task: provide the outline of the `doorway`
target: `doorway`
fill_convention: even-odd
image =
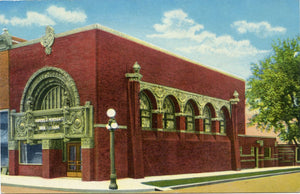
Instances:
[[[82,175],[82,171],[81,173],[82,168],[81,163],[82,159],[81,152],[81,143],[79,142],[77,143],[68,143],[67,146],[67,176],[70,177],[81,177]]]

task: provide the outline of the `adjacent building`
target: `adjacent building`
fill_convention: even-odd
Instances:
[[[234,170],[257,167],[278,166],[278,146],[275,138],[249,136],[245,134],[245,80],[194,62],[108,28],[96,24],[56,35],[53,28],[47,26],[45,34],[42,38],[4,47],[0,54],[5,60],[1,60],[1,71],[6,73],[5,82],[1,82],[1,93],[6,95],[1,98],[1,111],[6,111],[10,116],[8,127],[9,175],[40,176],[46,178],[70,176],[81,177],[85,181],[97,181],[109,179],[110,171],[109,144],[109,132],[105,127],[108,121],[106,111],[110,108],[117,110],[116,120],[120,126],[115,133],[115,153],[116,171],[119,178],[127,177],[138,178],[147,176]]]

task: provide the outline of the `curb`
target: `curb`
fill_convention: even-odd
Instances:
[[[131,189],[127,189],[121,190],[123,189],[115,190],[108,190],[94,189],[90,190],[82,189],[70,189],[66,188],[50,187],[45,187],[33,186],[16,184],[6,183],[1,183],[1,186],[6,186],[21,187],[39,189],[57,191],[71,192],[78,193],[133,193],[150,192],[157,191],[154,187],[151,189],[134,189],[136,190]]]
[[[155,187],[155,191],[160,191],[173,190],[187,188],[192,187],[209,185],[216,184],[231,182],[243,180],[245,180],[259,178],[274,176],[287,174],[298,173],[300,172],[300,170],[296,170],[298,171],[283,172],[267,174],[250,176],[246,177],[235,178],[219,180],[214,181],[210,181],[198,183],[185,184],[173,186],[165,187]]]

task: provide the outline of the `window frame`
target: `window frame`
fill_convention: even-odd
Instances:
[[[212,131],[212,112],[210,108],[206,105],[204,108],[203,113],[204,117],[203,122],[204,132],[211,133]],[[208,115],[206,115],[206,112],[208,112]],[[207,128],[208,126],[208,130]]]
[[[150,109],[142,109],[141,106],[141,102],[140,105],[140,125],[142,129],[152,129],[152,104],[150,99],[146,93],[142,92],[140,94],[139,100],[142,101],[141,98],[143,96],[145,97],[147,102],[148,102],[149,108]],[[151,126],[147,127],[143,127],[143,118],[149,120],[149,125]],[[149,116],[144,116],[143,112],[145,112],[149,114]]]
[[[3,143],[2,136],[1,134],[1,150],[2,148],[2,144],[6,144],[7,146],[7,163],[8,161],[7,165],[3,165],[4,166],[8,166],[9,164],[9,152],[8,145],[10,130],[10,110],[8,109],[2,109],[1,108],[0,113],[5,112],[7,112],[7,142]],[[1,151],[1,165],[2,167],[2,155],[3,157],[2,149]],[[0,125],[1,130],[2,128]],[[1,122],[0,124],[1,125]]]
[[[22,148],[21,144],[24,142],[26,142],[25,145],[28,145],[26,141],[27,140],[20,140],[19,143],[19,164],[24,165],[43,165],[42,154],[41,157],[41,162],[39,163],[28,163],[28,162],[26,163],[22,161]],[[41,155],[42,153],[42,149],[43,151],[42,147],[42,143],[38,143],[33,145],[40,145],[41,147]],[[30,143],[29,146],[31,146]],[[28,156],[29,155],[25,156],[28,157]]]
[[[195,111],[192,103],[191,102],[187,102],[185,107],[185,111],[184,111],[186,119],[185,118],[186,125],[185,127],[187,131],[195,131]],[[190,107],[192,111],[192,115],[188,115],[187,112],[188,114],[187,110],[188,106]],[[190,129],[188,128],[189,124],[192,124],[193,128],[192,126],[192,129]],[[190,121],[189,122],[189,117],[192,120]]]
[[[295,161],[298,163],[300,163],[300,151],[299,147],[296,147],[295,152]]]
[[[264,158],[268,158],[266,159],[271,158],[272,153],[271,148],[272,147],[264,147]],[[266,153],[266,149],[267,151],[267,156]]]
[[[220,113],[220,115],[222,119],[221,121],[220,119],[220,133],[222,134],[226,134],[226,117],[224,112],[221,108]]]
[[[176,130],[176,119],[175,112],[176,108],[175,110],[175,105],[173,101],[170,97],[166,97],[164,100],[163,105],[163,111],[164,109],[163,118],[163,129],[166,130]],[[167,109],[165,107],[166,101],[167,101],[171,102],[169,103],[172,107],[172,113],[166,111]],[[166,128],[168,121],[171,121],[173,124],[174,128]],[[168,117],[171,116],[172,118]]]

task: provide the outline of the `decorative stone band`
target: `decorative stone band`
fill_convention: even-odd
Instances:
[[[156,129],[142,129],[145,131],[152,131],[167,132],[173,132],[188,133],[199,134],[210,135],[214,135],[227,136],[227,134],[225,133],[219,133],[207,132],[203,131],[187,130],[182,130],[166,129],[158,128]]]
[[[63,144],[62,140],[47,139],[43,139],[42,142],[42,149],[62,149],[63,145]]]
[[[8,141],[8,150],[18,150],[18,141]]]
[[[81,148],[84,149],[94,148],[94,138],[92,137],[90,138],[81,138]]]
[[[164,99],[168,96],[174,96],[179,104],[181,112],[182,114],[183,112],[186,104],[189,100],[193,100],[197,105],[201,116],[202,114],[203,116],[203,110],[206,104],[210,103],[212,105],[216,112],[216,118],[221,118],[220,111],[222,107],[226,107],[230,114],[231,116],[231,105],[230,101],[211,97],[185,91],[170,87],[155,84],[146,82],[140,81],[140,91],[147,90],[151,92],[154,96],[157,103],[157,110],[154,110],[159,113],[163,113],[163,105]]]

